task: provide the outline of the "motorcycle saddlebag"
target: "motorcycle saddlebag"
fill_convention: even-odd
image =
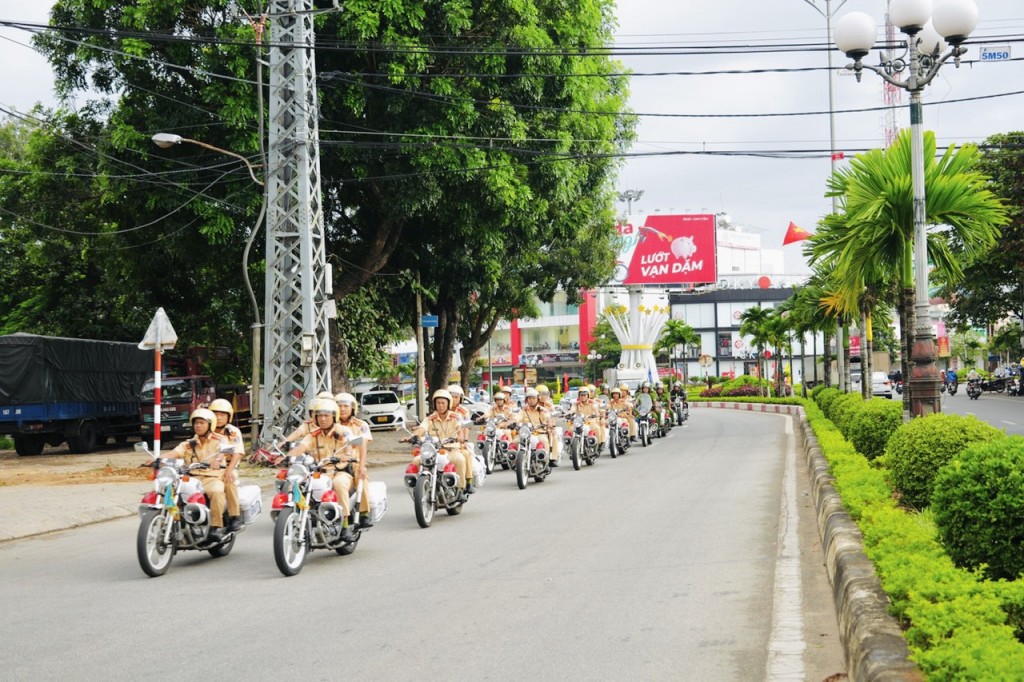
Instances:
[[[379,481],[373,481],[368,483],[368,490],[370,510],[370,518],[372,522],[377,523],[383,516],[387,510],[387,488],[386,483]]]
[[[473,481],[475,485],[482,486],[486,477],[486,466],[483,458],[480,454],[475,454],[472,459]]]
[[[261,488],[257,485],[245,485],[239,487],[239,500],[242,522],[247,525],[253,522],[262,511],[261,494]]]

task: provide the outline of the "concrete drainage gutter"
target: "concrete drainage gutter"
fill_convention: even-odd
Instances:
[[[833,485],[833,479],[816,437],[808,423],[802,407],[795,405],[693,401],[690,407],[730,409],[753,412],[790,415],[794,417],[803,451],[815,506],[828,575],[832,587],[849,677],[855,681],[917,681],[925,679],[918,667],[909,658],[909,649],[899,625],[889,612],[890,601],[884,592],[871,562],[864,553],[861,533],[845,509]]]

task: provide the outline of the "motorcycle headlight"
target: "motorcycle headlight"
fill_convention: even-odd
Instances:
[[[177,472],[171,467],[161,467],[158,471],[155,480],[155,489],[159,492],[163,492],[168,485],[173,485],[177,478]]]
[[[293,464],[288,468],[287,475],[287,480],[293,483],[300,483],[308,477],[309,471],[303,464]]]

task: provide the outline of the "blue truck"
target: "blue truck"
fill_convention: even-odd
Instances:
[[[11,435],[18,455],[40,455],[45,445],[56,446],[66,442],[71,453],[90,453],[111,438],[118,442],[139,437],[141,428],[140,396],[144,382],[153,375],[153,354],[131,343],[41,336],[21,333],[0,336],[0,435]]]

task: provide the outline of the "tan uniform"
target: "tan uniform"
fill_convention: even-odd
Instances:
[[[353,416],[346,421],[339,421],[340,425],[350,430],[353,434],[357,436],[361,435],[364,439],[363,444],[359,446],[360,454],[359,473],[364,481],[364,489],[368,480],[368,471],[366,465],[366,454],[368,446],[368,442],[374,440],[368,423]],[[365,493],[360,497],[359,513],[365,515],[369,515],[369,495]]]
[[[225,461],[221,452],[221,446],[229,442],[227,438],[214,432],[204,437],[197,437],[179,444],[171,453],[189,463],[203,462],[210,464],[212,468],[193,471],[190,475],[199,477],[210,506],[210,524],[212,528],[222,528],[226,504],[225,487],[223,479]]]
[[[578,400],[573,409],[572,414],[578,414],[584,417],[585,421],[597,434],[598,441],[599,445],[603,445],[606,441],[606,435],[605,424],[601,418],[603,411],[603,406],[593,398],[584,403]]]
[[[550,440],[552,459],[558,461],[560,454],[561,441],[556,431],[555,427],[551,427]],[[549,394],[548,397],[539,403],[542,407],[548,411],[549,415],[554,415],[554,403]],[[554,421],[552,416],[552,422]]]
[[[329,430],[315,429],[300,442],[301,451],[310,454],[318,463],[337,455],[341,461],[325,467],[331,477],[332,486],[347,519],[350,512],[349,497],[353,489],[353,483],[358,472],[359,462],[352,463],[347,460],[352,456],[351,447],[346,444],[352,432],[347,428],[336,424]]]
[[[533,434],[540,440],[544,442],[549,455],[549,459],[553,461],[557,460],[556,454],[551,447],[551,436],[554,432],[553,423],[550,412],[539,404],[531,408],[528,403],[519,413],[517,421],[520,424],[530,424],[533,430]]]
[[[430,415],[412,432],[417,435],[436,437],[442,441],[448,438],[462,438],[461,434],[460,417],[452,411],[448,411],[443,418],[436,411]],[[450,444],[444,445],[449,459],[455,467],[456,471],[460,478],[460,487],[464,487],[465,483],[471,479],[467,475],[470,465],[465,444],[457,441]],[[417,467],[421,464],[420,457],[416,456],[412,461]]]
[[[625,418],[629,425],[629,434],[632,438],[636,433],[636,422],[633,413],[632,403],[628,398],[622,397],[617,400],[612,400],[609,404],[609,409],[617,411],[619,415]],[[615,425],[609,424],[609,428],[615,428]]]
[[[241,515],[238,489],[238,476],[237,471],[233,471],[232,475],[224,478],[224,482],[228,515],[232,517],[238,517]],[[230,442],[235,446],[235,452],[241,455],[245,450],[243,438],[240,429],[229,423],[221,430],[217,430],[218,435],[224,436]]]

